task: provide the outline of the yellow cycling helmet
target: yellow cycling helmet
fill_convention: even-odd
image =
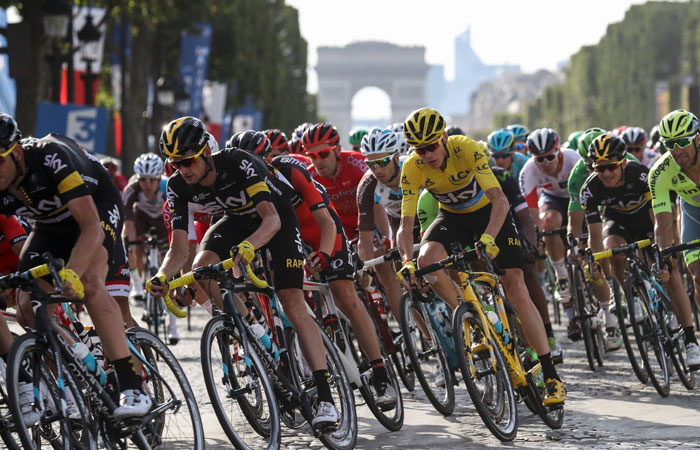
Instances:
[[[189,152],[201,152],[207,144],[209,135],[203,122],[197,118],[186,116],[174,120],[163,128],[160,140],[160,150],[164,157],[169,158],[178,158],[184,156]]]
[[[439,112],[431,108],[422,108],[410,113],[404,123],[404,134],[408,145],[415,147],[421,147],[438,141],[443,135],[446,126],[446,122]]]

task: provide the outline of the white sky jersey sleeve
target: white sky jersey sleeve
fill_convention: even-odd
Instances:
[[[562,198],[568,198],[569,194],[567,188],[569,175],[575,165],[581,157],[577,151],[566,149],[561,150],[562,158],[561,167],[556,176],[551,176],[544,173],[537,164],[534,157],[529,159],[523,168],[520,174],[520,184],[522,192],[525,197],[529,207],[534,208],[538,208],[538,191],[541,191],[549,195]]]

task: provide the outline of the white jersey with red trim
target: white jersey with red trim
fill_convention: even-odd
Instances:
[[[569,193],[567,188],[569,176],[574,166],[581,158],[580,154],[576,151],[568,149],[561,149],[560,166],[556,175],[552,176],[545,174],[537,164],[534,157],[527,161],[520,174],[520,183],[521,189],[529,207],[534,208],[538,207],[539,192],[541,191],[551,196],[563,198],[569,198]]]

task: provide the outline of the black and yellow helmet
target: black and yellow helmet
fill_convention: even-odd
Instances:
[[[619,161],[625,158],[627,153],[626,148],[625,141],[617,135],[607,132],[596,137],[590,144],[588,148],[588,158],[594,163],[606,160],[615,160]]]
[[[164,127],[160,139],[160,150],[164,157],[169,158],[178,158],[184,156],[189,152],[201,152],[207,144],[209,136],[206,130],[204,123],[200,120],[190,116],[186,116],[174,120]]]
[[[404,123],[404,134],[408,145],[415,147],[421,147],[438,141],[443,135],[446,126],[446,122],[439,112],[431,108],[426,107],[417,110],[409,114]]]

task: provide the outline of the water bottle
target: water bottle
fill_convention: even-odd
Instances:
[[[439,300],[436,304],[436,311],[438,315],[438,320],[443,329],[448,337],[452,337],[452,332],[450,318],[445,303]]]
[[[509,336],[504,334],[504,329],[501,321],[498,315],[493,311],[487,311],[486,314],[489,320],[492,324],[496,330],[498,334],[504,337],[504,343],[507,345],[510,341]]]
[[[271,352],[274,356],[276,360],[279,359],[279,352],[277,346],[272,341],[270,337],[261,324],[255,323],[250,326],[251,330],[256,337],[258,339],[262,342],[266,349]]]
[[[104,385],[106,381],[106,376],[102,367],[99,367],[93,355],[88,348],[82,341],[73,345],[72,348],[74,355],[84,363],[89,372],[96,376],[101,384]]]

